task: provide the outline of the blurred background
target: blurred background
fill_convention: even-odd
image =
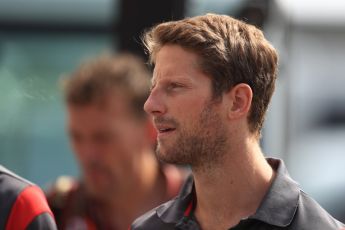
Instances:
[[[78,168],[70,148],[64,126],[65,110],[59,85],[61,77],[71,72],[84,60],[107,51],[117,52],[128,51],[144,56],[139,36],[144,29],[159,22],[212,12],[230,15],[253,24],[263,29],[266,36],[278,50],[280,57],[279,77],[275,94],[270,107],[263,133],[262,145],[266,155],[284,159],[293,178],[299,182],[302,188],[324,206],[335,217],[345,222],[345,32],[345,1],[339,0],[318,1],[274,0],[115,0],[0,0],[0,163],[43,187],[60,175],[78,176]]]

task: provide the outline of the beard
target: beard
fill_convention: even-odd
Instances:
[[[196,121],[191,123],[183,128],[173,119],[165,119],[169,123],[174,124],[179,132],[174,143],[170,143],[168,147],[166,143],[158,143],[156,150],[157,157],[161,160],[167,163],[189,165],[194,169],[201,168],[208,168],[217,163],[222,162],[223,156],[224,156],[227,144],[227,139],[225,127],[222,122],[219,114],[215,112],[213,108],[214,104],[212,103],[206,103],[204,108],[199,117]]]

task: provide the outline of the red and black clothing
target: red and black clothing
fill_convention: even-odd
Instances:
[[[265,196],[255,214],[247,218],[242,220],[235,226],[230,229],[236,230],[261,230],[276,229],[297,230],[302,229],[325,230],[341,229],[345,226],[335,219],[329,214],[315,201],[302,191],[297,183],[291,179],[282,161],[277,159],[267,159],[267,161],[276,172],[276,176],[269,190]],[[194,191],[194,183],[191,176],[187,181],[178,197],[163,204],[147,213],[135,221],[130,228],[133,230],[149,230],[153,229],[168,230],[173,230],[177,229],[186,230],[199,230],[201,229],[193,213],[195,200],[197,201]]]
[[[58,228],[62,230],[77,229],[93,230],[98,229],[117,230],[110,223],[106,223],[102,217],[103,213],[99,208],[102,204],[97,200],[88,195],[85,187],[82,182],[69,177],[61,177],[55,182],[47,192],[48,202],[55,216]],[[184,182],[185,176],[182,172],[178,172],[180,176],[172,176],[171,167],[175,168],[177,170],[174,166],[162,166],[160,169],[160,181],[161,179],[165,191],[154,201],[147,201],[145,207],[141,207],[141,212],[139,215],[145,212],[155,206],[176,196]],[[60,183],[61,179],[63,179],[63,183]],[[116,215],[114,212],[114,219]]]
[[[22,178],[0,165],[0,229],[9,230],[49,230],[53,230],[57,229],[55,223],[53,215],[48,205],[43,192],[39,187]]]

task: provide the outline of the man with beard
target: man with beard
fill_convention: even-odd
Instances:
[[[317,230],[338,229],[344,225],[333,218],[312,199],[301,190],[296,182],[289,177],[282,160],[265,158],[259,146],[260,132],[269,102],[274,90],[277,71],[277,53],[257,28],[224,15],[207,14],[207,15],[159,24],[144,34],[144,42],[154,66],[151,91],[144,107],[147,113],[152,116],[158,135],[157,155],[162,160],[170,163],[190,165],[193,173],[181,191],[178,197],[154,209],[132,223],[131,229],[187,229],[191,230],[198,229],[208,230],[221,229],[309,229]]]
[[[65,81],[65,98],[67,110],[68,129],[72,148],[80,165],[83,178],[79,181],[64,177],[59,178],[48,193],[48,200],[56,217],[59,229],[127,229],[134,218],[162,202],[174,197],[178,192],[182,183],[183,175],[173,166],[162,165],[157,162],[152,147],[155,140],[155,132],[150,121],[143,109],[143,105],[149,93],[150,76],[144,64],[137,58],[127,54],[123,54],[116,57],[102,56],[84,64]]]

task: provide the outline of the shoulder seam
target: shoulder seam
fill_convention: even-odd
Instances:
[[[35,185],[35,184],[27,180],[20,176],[9,170],[4,167],[0,167],[0,173],[1,173],[15,179],[24,183],[28,185]]]

